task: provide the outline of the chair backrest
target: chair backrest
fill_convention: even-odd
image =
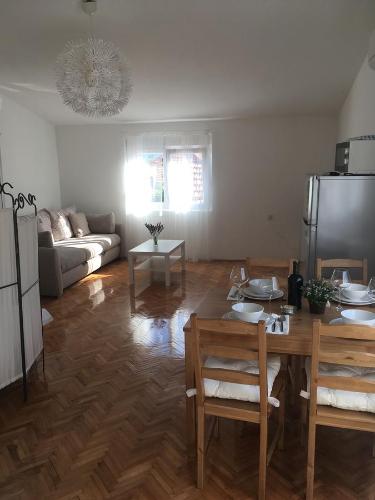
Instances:
[[[363,341],[375,341],[375,333],[373,329],[365,326],[353,325],[323,325],[320,320],[314,320],[313,325],[313,343],[312,347],[310,397],[310,414],[316,414],[317,396],[317,388],[321,387],[354,392],[362,392],[375,393],[375,380],[370,381],[355,377],[335,376],[327,376],[319,375],[318,368],[320,362],[328,363],[338,365],[343,365],[359,367],[375,368],[375,353],[366,351],[366,347]],[[323,342],[320,341],[323,339],[338,339],[337,346],[337,350],[332,347],[335,343],[330,343],[329,347]],[[345,343],[349,346],[344,349],[342,344],[339,339],[345,339]]]
[[[191,319],[194,353],[194,363],[198,405],[203,405],[205,397],[204,388],[204,379],[209,379],[240,384],[260,386],[260,412],[264,414],[267,410],[268,400],[267,359],[267,345],[265,329],[265,322],[261,321],[257,324],[252,324],[240,321],[231,320],[205,319],[198,318],[196,314],[192,314]],[[238,360],[257,360],[259,365],[259,374],[252,374],[242,371],[204,367],[204,360],[209,356]]]
[[[273,274],[279,278],[279,281],[281,278],[282,286],[285,286],[287,281],[288,276],[293,272],[293,262],[298,259],[292,258],[288,259],[270,258],[262,258],[246,257],[246,263],[248,271],[251,278],[265,276],[261,273]]]
[[[362,275],[361,280],[363,284],[367,284],[368,278],[368,264],[366,258],[362,259],[325,259],[317,258],[316,265],[316,276],[319,280],[322,276],[322,271],[327,268],[331,269],[338,268],[351,269],[355,269],[362,270]]]

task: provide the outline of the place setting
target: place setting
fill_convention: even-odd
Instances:
[[[361,309],[344,309],[343,306],[365,306],[375,304],[375,277],[371,278],[367,286],[366,285],[352,282],[349,271],[342,269],[335,269],[330,280],[334,290],[333,300],[337,303],[336,310],[340,313],[340,317],[332,320],[329,324],[355,324],[365,326],[375,327],[375,313],[373,312]]]
[[[289,330],[289,316],[284,314],[280,315],[270,312],[266,313],[263,306],[249,301],[253,300],[260,301],[268,301],[270,310],[270,305],[271,301],[280,299],[284,296],[284,292],[280,289],[278,280],[276,276],[272,276],[264,278],[250,279],[246,266],[233,266],[230,276],[232,286],[226,299],[236,302],[228,312],[223,315],[223,319],[234,319],[248,322],[256,324],[262,320],[266,322],[266,333],[288,334]]]

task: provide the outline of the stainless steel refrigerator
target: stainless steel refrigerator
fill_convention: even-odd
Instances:
[[[306,179],[305,188],[305,196],[300,255],[302,272],[306,280],[315,276],[316,258],[346,258],[361,259],[366,257],[368,261],[369,276],[375,276],[375,176],[368,175],[334,176],[319,176],[311,175]]]

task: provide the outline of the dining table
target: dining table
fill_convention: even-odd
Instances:
[[[268,353],[291,355],[301,359],[311,355],[312,349],[313,321],[318,318],[324,323],[329,323],[333,320],[340,317],[340,313],[337,309],[337,304],[333,302],[327,305],[324,314],[310,314],[308,301],[303,300],[301,309],[289,317],[289,330],[287,334],[275,333],[267,333],[267,349]],[[186,394],[187,438],[189,456],[193,454],[195,439],[195,398],[190,390],[195,388],[195,382],[193,356],[192,334],[189,320],[184,326],[185,346],[185,368]],[[233,301],[227,300],[229,288],[212,288],[207,293],[200,304],[194,312],[201,318],[217,319],[230,312]],[[324,340],[325,348],[336,352],[348,350],[359,350],[375,354],[375,330],[374,332],[374,341],[362,341],[360,345],[353,346],[351,341],[347,339],[339,339],[335,338]],[[272,313],[281,314],[281,306],[286,303],[286,292],[282,298],[270,301],[247,300],[262,305],[265,313]],[[230,341],[231,346],[244,347],[244,338],[240,336],[236,339],[231,334],[230,339],[223,334],[214,334],[217,341],[222,345]],[[366,310],[375,307],[366,305],[358,308]],[[247,340],[249,348],[256,347],[251,345],[251,340]],[[354,306],[343,306],[348,309]]]

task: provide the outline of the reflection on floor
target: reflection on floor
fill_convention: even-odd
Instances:
[[[126,262],[116,262],[103,268],[65,291],[61,299],[44,301],[56,320],[45,330],[46,370],[44,379],[40,366],[30,374],[30,402],[23,404],[20,387],[11,387],[0,392],[0,499],[73,499],[78,500],[109,499],[235,499],[256,498],[257,482],[258,440],[257,427],[224,421],[219,439],[212,442],[209,453],[206,488],[202,493],[195,488],[193,465],[187,462],[185,447],[184,393],[184,343],[182,326],[211,286],[227,286],[231,262],[188,264],[185,281],[178,272],[173,275],[174,284],[167,290],[162,283],[154,283],[145,289],[143,281],[148,276],[137,276],[136,298],[129,293]],[[323,429],[318,432],[318,458],[316,476],[316,498],[346,499],[375,497],[375,462],[372,458],[369,435],[332,429]],[[290,417],[287,429],[286,452],[275,452],[268,476],[269,499],[303,498],[306,462],[304,449],[299,446],[297,422]],[[295,412],[289,407],[289,416]]]

